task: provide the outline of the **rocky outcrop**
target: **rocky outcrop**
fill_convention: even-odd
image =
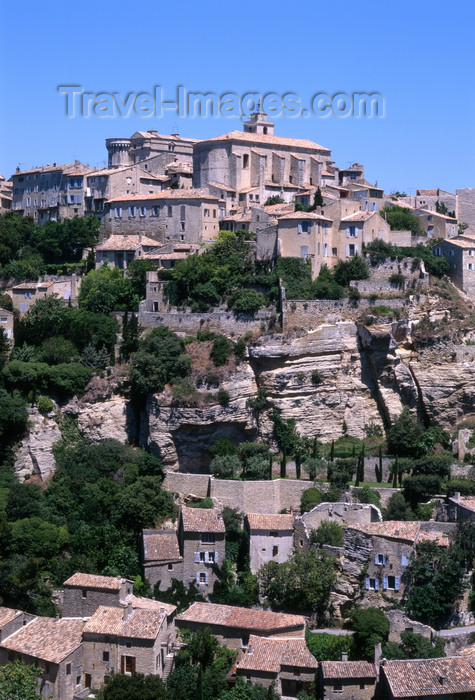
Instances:
[[[86,439],[96,441],[108,438],[114,439],[126,443],[134,433],[135,420],[133,412],[127,400],[123,397],[115,396],[102,402],[90,403],[81,401],[77,403],[78,428]]]
[[[447,429],[452,428],[468,414],[472,414],[475,410],[475,364],[465,362],[461,363],[445,362],[438,364],[426,362],[411,362],[409,366],[418,388],[425,413],[429,421]]]
[[[43,481],[54,473],[56,466],[53,451],[53,445],[61,439],[61,434],[55,418],[53,414],[43,415],[34,408],[29,410],[29,428],[27,434],[21,443],[16,453],[14,466],[16,474],[21,481],[33,475],[39,476]]]

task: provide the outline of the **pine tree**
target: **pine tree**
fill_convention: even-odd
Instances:
[[[314,200],[313,207],[314,211],[317,207],[322,207],[324,206],[324,202],[320,187],[318,186],[314,196]]]

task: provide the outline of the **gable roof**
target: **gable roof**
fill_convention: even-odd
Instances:
[[[238,669],[248,671],[252,670],[278,673],[282,666],[290,666],[302,668],[316,669],[318,666],[318,662],[308,649],[304,638],[271,638],[271,639],[254,635],[249,636],[249,644],[244,656],[237,666]]]
[[[100,606],[93,615],[86,623],[84,627],[84,633],[101,634],[105,634],[138,639],[156,639],[163,623],[167,616],[166,610],[160,611],[141,608],[134,608],[126,615],[126,619],[123,619],[124,613],[124,608],[103,606]]]
[[[283,137],[266,134],[267,135],[250,132],[244,132],[235,130],[226,134],[203,141],[199,142],[198,146],[204,144],[227,141],[233,141],[249,143],[251,144],[258,143],[261,147],[266,145],[275,146],[281,146],[311,150],[324,151],[331,154],[329,149],[309,140]]]
[[[130,201],[167,200],[198,200],[203,199],[208,201],[219,202],[219,198],[210,194],[205,188],[190,188],[184,189],[169,189],[159,192],[151,194],[137,194],[121,195],[109,200],[110,203]]]
[[[279,220],[294,220],[292,219],[301,220],[309,220],[326,221],[331,223],[333,220],[320,214],[316,214],[315,212],[294,211],[296,212],[286,213],[279,216]]]
[[[23,614],[23,611],[18,610],[5,607],[0,607],[0,630],[7,624],[12,621],[17,617]]]
[[[38,617],[5,639],[0,646],[7,649],[49,662],[58,664],[81,645],[84,623],[82,619]]]
[[[341,222],[348,222],[357,221],[355,222],[365,221],[371,217],[377,215],[379,212],[359,211],[341,218]]]
[[[116,235],[114,234],[102,243],[96,246],[96,251],[119,250],[136,250],[141,247],[146,246],[150,246],[158,249],[162,244],[155,240],[139,234]]]
[[[384,522],[375,522],[349,525],[348,529],[357,530],[369,535],[403,540],[411,542],[415,541],[419,533],[420,527],[420,523],[416,521],[386,521]]]
[[[182,506],[181,513],[184,531],[189,532],[199,532],[222,533],[226,532],[222,516],[221,511],[215,508],[211,509],[197,508],[191,508]]]
[[[143,530],[143,541],[144,557],[145,561],[156,560],[160,561],[177,560],[182,560],[180,552],[176,530],[165,531],[155,530]]]
[[[101,590],[120,590],[123,582],[134,583],[130,580],[119,577],[113,577],[88,574],[78,572],[73,575],[62,584],[65,586],[83,588],[93,588]]]
[[[475,671],[466,658],[458,657],[415,660],[400,660],[386,661],[381,666],[394,697],[404,697],[438,695],[446,695],[457,693],[475,692]]]
[[[168,616],[172,614],[177,611],[177,606],[172,605],[167,603],[149,598],[139,597],[133,595],[130,599],[133,609],[139,609],[164,613],[165,612]]]
[[[281,514],[273,515],[275,514],[270,514],[248,513],[246,516],[251,530],[291,531],[293,531],[294,517],[293,515]]]
[[[257,631],[270,631],[295,627],[304,627],[305,621],[304,616],[244,608],[240,607],[208,603],[194,602],[189,609],[177,616],[177,620],[222,626],[241,629],[247,629]]]
[[[353,679],[372,678],[376,679],[377,673],[374,664],[363,661],[321,661],[321,668],[324,679]]]

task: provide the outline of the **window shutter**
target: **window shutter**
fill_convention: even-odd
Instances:
[[[350,236],[350,229],[348,225],[346,228],[346,237],[349,238]]]
[[[347,243],[345,247],[346,249],[346,257],[349,257],[349,246]]]
[[[207,586],[209,583],[209,573],[206,573],[205,576],[205,580]]]
[[[386,565],[387,561],[387,556],[385,555],[383,555],[383,565]]]
[[[134,673],[136,672],[136,659],[135,657],[131,657],[131,672]]]
[[[365,589],[368,590],[369,590],[370,586],[370,579],[367,577],[365,580]]]
[[[205,563],[209,563],[209,553],[207,552],[205,552]]]
[[[302,223],[300,220],[298,223],[298,233],[301,234],[302,232]]]
[[[199,585],[200,583],[200,575],[198,572],[196,575],[196,584]]]
[[[400,590],[400,577],[395,577],[395,590],[398,591]]]
[[[375,554],[374,557],[374,564],[377,565],[378,565],[379,561],[378,563],[378,554]]]
[[[358,237],[358,226],[355,226],[355,237]]]
[[[358,254],[358,244],[355,244],[354,249],[355,247],[355,255]]]
[[[125,657],[123,654],[121,657],[121,673],[124,673],[125,669]]]
[[[384,576],[383,581],[383,590],[387,590],[388,586],[388,576]]]
[[[376,578],[375,581],[375,590],[378,591],[379,589],[379,579]]]
[[[218,563],[219,557],[218,551],[215,551],[214,555],[214,559],[215,563]]]
[[[200,554],[199,552],[195,552],[194,555],[194,561],[195,563],[199,563],[200,559]]]
[[[404,555],[402,555],[401,560],[401,565],[403,566],[407,566],[408,564],[408,560],[406,556]]]

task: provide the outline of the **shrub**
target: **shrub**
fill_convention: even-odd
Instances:
[[[233,345],[231,341],[224,336],[218,336],[214,339],[212,348],[210,352],[210,357],[215,365],[216,366],[220,366],[225,365],[232,350]]]
[[[241,469],[241,462],[235,454],[229,454],[214,457],[214,458],[211,462],[210,467],[211,473],[220,478],[231,479],[236,478]]]
[[[311,380],[313,384],[317,385],[321,383],[322,379],[320,372],[316,369],[312,371],[311,376]]]
[[[223,388],[220,388],[217,393],[217,399],[219,404],[224,407],[228,405],[230,401],[230,395],[228,391]]]
[[[335,268],[334,273],[334,279],[336,283],[344,287],[348,286],[350,281],[364,280],[369,278],[369,269],[365,259],[358,255],[356,255],[347,261],[340,261]]]
[[[300,509],[302,513],[308,512],[313,508],[321,503],[325,500],[324,495],[319,489],[315,488],[309,488],[304,491],[301,496]]]
[[[242,289],[235,291],[230,300],[229,305],[236,313],[248,313],[253,314],[258,311],[261,307],[265,305],[266,299],[263,294],[252,289]]]
[[[310,536],[310,541],[314,544],[321,546],[324,545],[328,545],[337,547],[341,547],[343,542],[343,528],[334,522],[323,520],[317,528],[312,530]]]
[[[52,400],[49,397],[45,396],[40,396],[38,399],[37,404],[37,408],[40,413],[48,413],[52,410],[54,405]]]

